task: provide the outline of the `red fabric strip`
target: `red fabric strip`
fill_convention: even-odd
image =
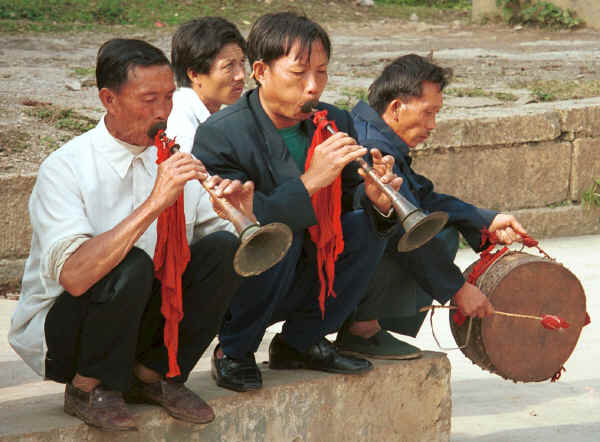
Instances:
[[[161,281],[161,295],[162,299],[161,312],[165,319],[164,336],[164,342],[167,349],[169,362],[169,370],[166,377],[175,377],[181,374],[177,361],[178,337],[178,326],[183,317],[182,292],[182,275],[190,259],[190,252],[186,235],[183,191],[181,192],[175,203],[167,208],[159,215],[157,223],[157,239],[154,257],[155,277]],[[155,144],[157,148],[157,165],[171,156],[171,147],[175,144],[174,140],[168,140],[161,129],[155,137]]]
[[[343,231],[341,221],[341,201],[342,195],[341,174],[329,186],[322,188],[312,195],[311,199],[317,220],[317,224],[309,227],[310,236],[317,249],[317,267],[320,284],[319,303],[323,319],[325,314],[325,304],[326,296],[337,296],[333,288],[335,275],[335,262],[344,249]],[[317,126],[307,155],[304,170],[308,169],[316,147],[328,138],[331,134],[325,129],[329,123],[336,132],[335,122],[326,120],[327,110],[316,111],[313,117],[313,122]]]

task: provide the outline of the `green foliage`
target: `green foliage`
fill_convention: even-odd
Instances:
[[[464,97],[488,97],[495,98],[501,101],[515,101],[518,99],[515,95],[508,93],[504,92],[500,92],[488,91],[481,88],[471,88],[466,87],[462,88],[451,88],[445,89],[444,93],[449,96]]]
[[[364,88],[356,87],[346,87],[341,90],[341,94],[345,97],[334,102],[334,104],[342,109],[350,111],[356,104],[360,100],[368,101],[368,90]]]
[[[573,29],[583,24],[582,20],[576,17],[575,12],[569,9],[565,10],[548,1],[530,0],[496,0],[496,4],[500,8],[503,19],[508,23],[514,24],[519,23],[536,25],[546,27]]]
[[[530,90],[532,95],[539,101],[543,102],[560,100],[577,99],[587,98],[600,96],[600,80],[592,79],[568,80],[541,80],[536,79],[527,81],[517,81],[510,84],[511,87],[518,88],[525,88]]]
[[[133,0],[126,2],[119,0],[0,0],[0,20],[15,21],[24,21],[28,24],[25,28],[33,30],[50,30],[60,24],[68,28],[86,27],[92,25],[130,25],[151,26],[158,21],[167,24],[177,24],[202,15],[217,14],[217,7],[221,15],[227,15],[222,12],[229,9],[228,2],[213,0],[199,2],[167,0]],[[0,27],[11,31],[14,26],[9,23],[0,23]]]
[[[582,200],[584,207],[588,208],[595,207],[600,207],[600,179],[596,178],[594,181],[593,185],[582,193]]]
[[[71,109],[64,109],[51,105],[43,105],[41,106],[37,106],[26,111],[27,114],[49,124],[54,125],[57,129],[61,129],[69,132],[75,135],[81,134],[93,128],[97,123],[97,121],[84,115],[78,113]]]
[[[471,0],[374,0],[378,3],[398,5],[401,6],[424,7],[444,9],[471,9]]]
[[[71,72],[71,76],[80,77],[86,77],[95,75],[95,67],[74,67]]]

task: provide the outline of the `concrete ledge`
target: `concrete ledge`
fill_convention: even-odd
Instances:
[[[525,207],[538,207],[567,200],[569,193],[572,147],[570,142],[548,142],[522,144],[517,146],[505,146],[482,149],[463,148],[434,151],[427,150],[415,152],[413,165],[415,170],[434,181],[437,192],[450,194],[478,206],[504,210],[512,210]]]
[[[567,206],[552,208],[540,208],[516,210],[512,212],[527,229],[529,235],[537,239],[552,237],[571,236],[584,234],[596,234],[600,233],[600,208],[586,208],[580,205]]]
[[[20,286],[23,275],[25,259],[15,259],[11,260],[7,259],[0,259],[0,294],[5,289],[16,289]]]
[[[28,203],[31,192],[36,179],[36,174],[29,174],[27,175],[0,175],[0,186],[3,190],[3,198],[0,198],[0,213],[2,217],[2,223],[3,227],[0,231],[0,260],[6,258],[23,258],[28,255],[31,238],[31,226],[29,221],[28,208]]]
[[[188,424],[172,419],[158,406],[131,406],[140,429],[140,433],[103,433],[88,426],[62,412],[62,394],[43,394],[43,389],[34,397],[22,398],[0,397],[0,442],[23,440],[33,441],[128,440],[277,441],[344,441],[449,441],[451,412],[450,365],[444,353],[426,352],[423,358],[411,361],[377,361],[373,371],[363,376],[345,376],[300,370],[288,371],[273,371],[263,368],[264,389],[251,393],[236,393],[216,387],[208,372],[193,373],[188,385],[214,407],[217,417],[215,421],[207,425]]]

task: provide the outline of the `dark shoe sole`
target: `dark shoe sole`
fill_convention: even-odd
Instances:
[[[278,362],[274,363],[269,360],[269,368],[276,370],[299,369],[307,369],[311,370],[327,372],[339,374],[356,375],[365,373],[373,369],[372,365],[367,366],[363,369],[350,371],[332,368],[313,367],[301,361],[292,361]]]
[[[405,355],[378,355],[358,352],[346,350],[344,350],[338,347],[338,351],[342,354],[350,356],[365,358],[373,359],[390,360],[409,360],[421,358],[423,356],[423,352],[421,351]]]
[[[73,408],[69,405],[65,403],[63,408],[65,413],[75,417],[81,420],[88,425],[101,430],[108,431],[138,431],[137,426],[127,427],[109,427],[97,425],[86,420],[86,418],[81,414],[77,408]]]

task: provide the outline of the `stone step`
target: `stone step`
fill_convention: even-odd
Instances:
[[[257,392],[235,393],[216,386],[208,371],[193,372],[187,385],[203,397],[214,409],[217,416],[214,422],[204,425],[188,424],[171,418],[160,407],[145,405],[130,405],[140,430],[136,433],[106,433],[88,426],[63,412],[62,386],[54,383],[42,382],[17,386],[10,391],[4,390],[0,402],[0,442],[26,441],[111,441],[132,440],[155,441],[171,440],[234,441],[325,441],[329,442],[342,441],[450,441],[451,412],[450,367],[446,354],[426,351],[423,358],[410,361],[375,361],[375,369],[364,375],[350,376],[303,370],[274,371],[261,364],[265,386]]]

